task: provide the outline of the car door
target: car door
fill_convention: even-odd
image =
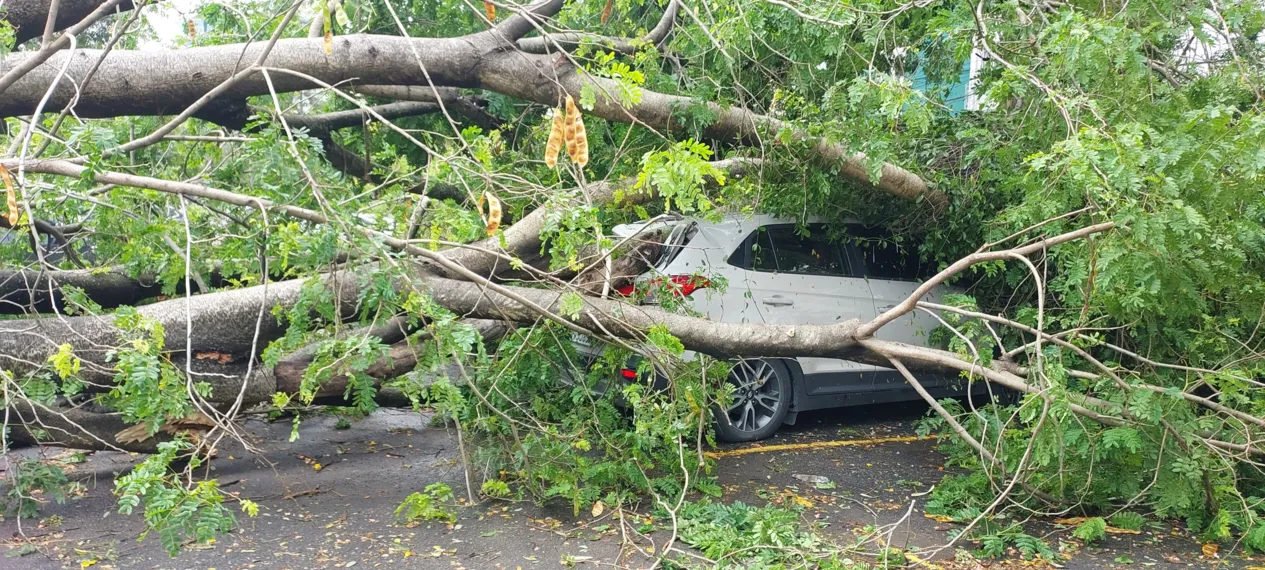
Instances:
[[[848,228],[850,247],[865,266],[865,273],[872,296],[875,314],[882,314],[905,300],[920,287],[927,272],[914,248],[910,245],[895,242],[889,233],[879,228],[850,224]],[[887,324],[876,333],[876,338],[920,346],[927,346],[931,331],[939,326],[939,321],[927,312],[917,309]],[[875,385],[875,390],[911,389],[901,375],[892,368],[879,367]],[[921,298],[925,301],[940,302],[940,295],[937,288]],[[926,378],[926,387],[938,386],[943,383],[943,377],[934,376]]]
[[[759,227],[744,244],[749,250],[745,285],[765,323],[786,325],[809,324],[833,324],[851,319],[870,320],[873,316],[873,304],[867,282],[836,242],[829,241],[824,225],[814,224],[799,232],[794,224],[771,224]],[[874,371],[874,366],[838,359],[805,357],[797,359],[805,375],[811,378],[809,393],[871,390],[869,375],[859,374]]]

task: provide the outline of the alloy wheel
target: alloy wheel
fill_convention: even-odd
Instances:
[[[785,395],[781,393],[775,370],[769,362],[761,360],[754,361],[741,361],[734,365],[728,380],[735,387],[725,411],[730,423],[735,429],[746,432],[754,432],[768,425],[776,415],[781,400]]]

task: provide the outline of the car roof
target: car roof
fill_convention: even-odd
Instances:
[[[796,218],[763,214],[727,214],[714,221],[696,217],[679,216],[666,218],[661,216],[646,220],[616,226],[613,233],[618,236],[625,237],[638,233],[675,227],[683,223],[696,223],[701,228],[713,228],[719,230],[745,232],[744,228],[750,228],[780,224],[794,224],[800,222]],[[810,224],[823,223],[833,223],[852,224],[861,222],[853,218],[846,218],[842,220],[832,220],[819,216],[809,216],[805,222]]]
[[[722,217],[719,221],[715,222],[694,218],[690,218],[702,224],[713,225],[753,225],[760,226],[776,224],[791,224],[800,223],[798,219],[791,217],[778,216],[766,214],[730,214]],[[824,223],[837,223],[848,224],[861,223],[856,218],[846,218],[842,220],[830,219],[819,216],[808,216],[805,222],[809,224]]]

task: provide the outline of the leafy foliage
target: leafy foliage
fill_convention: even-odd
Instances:
[[[1077,525],[1073,532],[1073,536],[1087,542],[1095,542],[1103,539],[1106,535],[1107,523],[1102,517],[1092,517]]]
[[[236,523],[233,513],[223,505],[224,497],[214,479],[185,484],[178,473],[170,471],[171,463],[181,456],[188,456],[189,469],[194,469],[203,462],[196,454],[188,455],[193,446],[181,439],[158,444],[158,453],[147,458],[130,472],[117,479],[114,492],[119,498],[119,514],[129,514],[142,505],[148,529],[138,539],[143,540],[151,532],[157,532],[164,549],[174,557],[187,541],[203,543],[213,539],[219,534],[230,531]],[[244,502],[243,508],[249,515],[254,509]]]
[[[125,420],[131,423],[145,423],[150,434],[154,434],[167,419],[185,417],[193,408],[187,393],[190,388],[201,397],[209,396],[209,385],[204,382],[195,382],[187,389],[185,379],[166,358],[164,351],[164,329],[160,323],[147,319],[131,308],[122,308],[116,313],[115,324],[125,335],[125,345],[109,354],[107,358],[116,362],[118,372],[115,377],[115,386],[108,395],[106,401],[121,411]]]
[[[488,92],[468,92],[502,128],[452,124],[441,113],[400,119],[401,133],[378,123],[328,136],[281,126],[266,109],[275,107],[315,114],[352,108],[344,98],[287,93],[250,99],[245,141],[205,143],[221,127],[195,118],[168,140],[127,153],[109,151],[165,122],[157,116],[86,120],[71,114],[51,137],[57,113],[46,113],[30,142],[46,156],[82,158],[89,174],[72,182],[31,175],[23,199],[41,218],[87,227],[91,236],[76,240],[97,272],[110,266],[174,296],[190,274],[213,277],[214,288],[232,289],[277,279],[309,279],[297,302],[272,312],[288,329],[263,354],[266,366],[305,346],[316,354],[297,395],[277,395],[278,408],[307,403],[335,375],[349,378],[344,397],[362,413],[374,410],[379,389],[366,371],[387,352],[384,343],[346,335],[348,313],[362,326],[404,316],[420,359],[415,371],[384,384],[455,423],[475,443],[474,458],[499,474],[484,494],[567,500],[574,509],[719,491],[697,449],[708,442],[708,416],[726,366],[706,358],[682,363],[685,346],[660,326],[639,343],[612,347],[590,363],[555,323],[515,331],[493,344],[411,285],[407,262],[353,228],[372,228],[436,251],[486,237],[479,214],[462,196],[499,195],[509,220],[546,208],[540,253],[556,276],[583,268],[587,253],[612,249],[611,226],[670,212],[707,217],[754,212],[884,224],[899,244],[932,265],[951,262],[987,243],[1016,243],[1109,221],[1116,229],[1042,252],[1035,276],[1025,263],[983,263],[957,281],[970,293],[944,297],[944,304],[1058,332],[1066,345],[950,312],[932,338],[963,359],[986,366],[1000,359],[1031,371],[1042,392],[1010,406],[944,406],[987,449],[997,450],[998,464],[985,464],[943,418],[928,418],[921,431],[940,434],[950,462],[971,471],[940,482],[927,510],[965,521],[983,515],[997,493],[988,476],[1026,476],[1014,500],[1035,504],[1033,490],[1101,516],[1143,504],[1156,518],[1179,518],[1206,540],[1235,540],[1265,551],[1265,476],[1234,450],[1203,445],[1208,437],[1239,446],[1261,441],[1265,402],[1260,329],[1265,305],[1265,115],[1262,110],[1264,11],[1258,2],[1032,3],[910,3],[891,0],[717,2],[681,21],[661,51],[645,44],[628,56],[588,42],[570,55],[583,73],[616,81],[617,90],[579,93],[582,107],[654,101],[652,90],[683,97],[664,132],[586,117],[592,159],[585,170],[547,168],[539,162],[548,132],[543,106]],[[65,312],[101,316],[123,332],[111,355],[115,384],[96,401],[155,431],[168,419],[184,417],[209,386],[189,380],[170,360],[164,329],[132,308],[106,310],[74,288],[65,287]],[[161,469],[179,453],[170,446],[127,479],[128,511],[141,503],[167,546],[230,524],[212,486],[185,488]],[[454,36],[487,29],[480,13],[457,1],[413,0],[397,4],[398,24],[381,1],[320,2],[326,32]],[[140,189],[95,187],[90,174],[106,169],[202,183],[323,212],[326,225]],[[822,156],[821,140],[863,155],[865,175],[880,180],[884,161],[912,170],[951,199],[942,213],[878,195],[865,184],[840,183],[838,155]],[[273,32],[280,1],[254,1],[196,7],[210,31],[176,39],[178,45],[221,45]],[[555,20],[559,27],[636,38],[655,25],[662,4],[619,1],[609,21],[600,2],[570,2]],[[64,346],[38,371],[3,378],[36,403],[84,397],[82,356]],[[731,518],[751,531],[729,542],[701,526],[692,530],[702,548],[740,548],[750,540],[798,541],[803,536],[755,529],[786,514],[700,503],[691,514]],[[1045,557],[1049,547],[988,513],[978,535],[988,556],[1010,547]],[[755,140],[734,141],[710,134],[726,104],[746,107],[759,128]],[[347,260],[377,262],[354,299],[342,298],[323,276]],[[592,183],[636,179],[619,197],[652,190],[660,199],[634,207],[590,202]],[[974,54],[976,109],[955,109],[950,86]],[[371,176],[348,176],[332,166],[328,142],[373,161]],[[735,157],[762,158],[759,176],[730,179],[708,161]],[[35,266],[27,240],[1,238],[4,267]],[[622,387],[608,381],[636,355],[638,379]],[[564,294],[563,313],[579,324],[580,295]],[[455,195],[424,201],[413,191],[454,187]],[[0,20],[0,56],[12,49],[13,29]],[[10,118],[0,140],[10,148],[23,125]],[[1106,427],[1075,416],[1082,407],[1112,419]],[[26,480],[31,491],[58,481],[52,472]],[[661,308],[687,310],[662,286]],[[1109,522],[1126,529],[1139,521],[1120,512]],[[99,31],[81,37],[80,47],[102,45]],[[125,35],[120,47],[136,45],[140,33]],[[47,262],[69,270],[68,258]]]
[[[850,552],[826,541],[801,520],[799,510],[771,505],[756,507],[737,502],[727,505],[705,499],[687,504],[679,514],[680,539],[723,567],[762,568],[783,568],[805,566],[827,570],[864,570],[871,566],[848,557]],[[897,549],[887,549],[886,558],[894,567],[903,564],[903,555]],[[683,567],[690,567],[689,559],[675,561]]]
[[[451,524],[457,520],[455,512],[446,505],[454,499],[451,488],[443,483],[434,483],[427,486],[423,492],[416,492],[409,495],[395,511],[396,519],[402,522],[413,522],[418,520],[443,522]]]
[[[11,512],[19,518],[32,518],[37,516],[40,504],[50,499],[60,504],[66,501],[66,486],[68,481],[62,468],[38,459],[25,459],[14,464],[14,468],[9,476],[9,485],[3,496],[4,513]]]
[[[1110,526],[1124,530],[1141,531],[1146,521],[1144,517],[1137,513],[1130,511],[1123,511],[1112,515],[1108,520]]]

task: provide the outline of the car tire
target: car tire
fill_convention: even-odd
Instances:
[[[762,440],[772,436],[781,426],[789,410],[793,396],[791,374],[784,363],[774,360],[749,359],[736,362],[726,381],[735,387],[731,402],[726,405],[718,405],[713,409],[717,441],[724,442],[748,442]]]

